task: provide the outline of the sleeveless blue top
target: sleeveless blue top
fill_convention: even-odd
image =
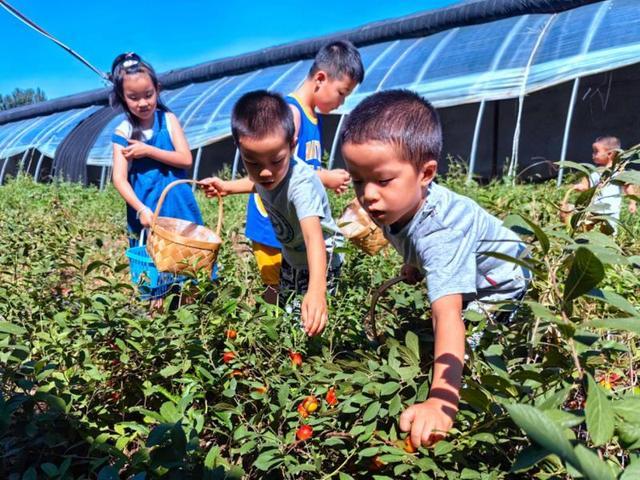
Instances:
[[[295,155],[316,169],[321,167],[322,152],[321,141],[321,119],[305,109],[296,95],[292,94],[284,98],[287,103],[294,106],[300,112],[300,124],[298,134],[298,140]],[[274,248],[281,248],[281,244],[277,239],[270,220],[257,192],[249,196],[247,208],[247,213],[245,235],[253,241],[261,243]]]
[[[128,175],[128,180],[139,200],[154,212],[162,192],[167,185],[176,180],[188,178],[186,169],[173,167],[148,157],[131,160]],[[185,183],[172,188],[167,195],[161,209],[159,215],[191,221],[200,225],[204,224],[203,219],[190,185]],[[166,151],[175,151],[167,125],[167,113],[156,109],[152,136],[145,143]],[[136,217],[136,211],[127,204],[127,222],[130,233],[139,235],[143,227]],[[127,147],[128,143],[127,139],[115,133],[112,137],[112,142]]]

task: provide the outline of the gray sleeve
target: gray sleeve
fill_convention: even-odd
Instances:
[[[473,242],[459,231],[444,227],[418,240],[416,245],[418,255],[425,273],[425,281],[427,285],[429,299],[431,303],[446,295],[476,293],[476,257]]]
[[[320,191],[317,184],[310,178],[302,178],[293,185],[290,190],[289,199],[294,205],[298,219],[299,220],[309,217],[315,217],[324,218],[324,212],[322,198],[323,191]]]

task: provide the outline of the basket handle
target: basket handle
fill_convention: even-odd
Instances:
[[[172,182],[165,187],[161,195],[152,218],[151,227],[152,232],[156,222],[167,194],[174,187],[180,184],[191,183],[198,185],[202,183],[196,180],[184,179],[180,179]],[[220,237],[222,225],[223,217],[223,201],[221,196],[219,192],[217,192],[218,202],[219,202],[218,215],[218,219],[216,228],[215,232],[218,237]]]
[[[380,342],[380,337],[376,328],[375,315],[375,310],[379,297],[389,288],[398,283],[405,281],[406,277],[404,275],[400,275],[387,280],[377,288],[373,295],[368,317],[365,319],[364,324],[365,334],[370,341],[375,341]]]

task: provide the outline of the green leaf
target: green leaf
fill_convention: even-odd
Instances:
[[[632,317],[628,318],[599,319],[589,321],[584,325],[588,326],[610,330],[620,330],[632,332],[640,335],[640,317]]]
[[[542,250],[543,254],[547,254],[549,250],[550,246],[550,242],[548,237],[540,227],[532,220],[526,216],[521,214],[516,214],[524,220],[531,229],[539,242]]]
[[[375,401],[367,408],[363,416],[362,421],[365,423],[367,423],[374,419],[377,415],[381,407],[381,406],[380,402],[376,401]]]
[[[283,384],[278,390],[277,396],[279,405],[282,407],[286,407],[288,403],[289,393],[289,387],[287,384]]]
[[[624,469],[624,471],[618,480],[637,480],[640,476],[640,461],[633,462]]]
[[[592,173],[591,172],[596,169],[592,165],[579,163],[571,161],[563,160],[565,161],[553,162],[557,165],[566,169],[570,169],[569,168],[577,170],[583,173],[588,176]]]
[[[629,423],[624,422],[620,422],[616,427],[620,441],[624,445],[629,449],[635,449],[640,448],[640,425]]]
[[[616,184],[617,183],[640,185],[640,172],[636,171],[624,171],[615,176],[613,180]]]
[[[405,344],[418,360],[420,358],[419,349],[419,341],[418,337],[415,333],[411,331],[407,331],[405,338]]]
[[[363,449],[359,452],[359,456],[363,458],[372,457],[379,453],[380,452],[380,448],[376,446],[374,447],[368,447]]]
[[[563,303],[567,304],[576,298],[588,292],[597,286],[604,277],[604,267],[602,263],[590,250],[584,247],[580,247],[573,253],[573,260],[565,283]]]
[[[640,317],[640,312],[624,297],[612,291],[597,289],[592,289],[586,296],[590,298],[601,300],[618,309],[633,316]]]
[[[263,452],[260,454],[253,464],[254,467],[260,469],[258,470],[266,471],[270,470],[273,466],[282,462],[282,458],[278,457],[279,453],[278,450],[271,449]]]
[[[530,307],[535,316],[552,322],[558,322],[558,317],[554,313],[545,306],[538,302],[532,301],[525,301],[524,303]]]
[[[396,394],[392,399],[390,403],[389,404],[389,415],[390,417],[394,417],[399,414],[402,408],[402,402],[401,398],[399,394]]]
[[[218,457],[220,453],[220,448],[217,446],[213,446],[209,451],[206,457],[205,456],[204,464],[205,468],[212,470],[216,465],[216,460]]]
[[[394,393],[399,390],[401,386],[399,383],[395,382],[390,382],[383,384],[380,390],[380,394],[384,396]]]
[[[20,326],[7,322],[0,322],[0,333],[4,333],[16,335],[23,335],[27,333],[27,330]]]
[[[58,474],[58,470],[57,468],[54,464],[50,463],[45,463],[41,465],[40,466],[40,467],[47,476],[51,478],[57,475]]]
[[[615,476],[606,463],[601,460],[596,453],[579,443],[575,448],[575,453],[580,465],[575,467],[590,480],[615,480]]]
[[[105,465],[100,471],[98,475],[97,480],[119,480],[120,476],[117,468],[111,465]]]
[[[169,365],[158,372],[162,377],[167,378],[172,376],[178,373],[182,370],[182,366],[178,365]]]
[[[531,271],[536,277],[540,278],[544,278],[545,274],[537,267],[531,259],[522,259],[518,258],[498,252],[486,251],[481,251],[482,255],[483,255],[499,259],[500,260],[518,265]]]
[[[613,436],[613,421],[614,423],[613,409],[607,395],[604,391],[596,382],[590,374],[587,374],[588,384],[588,389],[587,402],[585,408],[587,426],[591,440],[595,446],[599,446],[608,442]]]
[[[542,411],[532,406],[521,404],[513,404],[504,406],[516,424],[523,430],[539,445],[552,453],[554,453],[575,466],[578,462],[572,446],[564,434],[562,429],[557,425]]]
[[[85,269],[84,275],[88,275],[94,270],[100,267],[100,266],[104,266],[108,267],[110,266],[106,263],[102,261],[98,260],[91,262]]]
[[[623,418],[627,422],[640,426],[640,397],[631,397],[613,402],[613,407],[615,414]]]
[[[586,421],[586,425],[594,445],[599,446],[608,442],[614,434],[614,413],[610,402],[604,390],[598,385],[590,374],[587,374],[588,380],[588,394],[585,407]]]
[[[27,471],[24,472],[21,478],[21,480],[37,480],[37,473],[34,467],[30,467]]]
[[[537,445],[530,445],[523,449],[518,455],[512,466],[510,471],[515,473],[518,472],[522,472],[528,470],[534,466],[539,462],[551,454],[549,451]]]

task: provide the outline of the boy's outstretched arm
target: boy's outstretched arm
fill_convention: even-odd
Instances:
[[[625,194],[628,195],[632,195],[637,196],[638,194],[637,189],[638,191],[638,187],[634,185],[630,184],[625,184],[623,188]],[[636,200],[632,199],[629,199],[628,209],[630,213],[635,214],[637,210]]]
[[[343,169],[336,169],[328,170],[322,169],[316,171],[324,187],[334,191],[338,194],[344,193],[349,187],[351,177],[347,171]]]
[[[576,191],[581,192],[587,191],[590,187],[589,179],[588,177],[584,177],[577,183],[572,185],[571,189]]]
[[[219,194],[219,195],[223,197],[227,195],[234,194],[251,193],[255,191],[255,184],[247,177],[236,180],[223,180],[218,177],[209,177],[200,181],[201,189],[202,187],[207,197],[213,197]]]
[[[304,217],[300,222],[305,244],[309,274],[309,283],[307,292],[304,297],[302,304],[302,319],[305,332],[310,336],[322,333],[327,321],[326,288],[327,253],[319,217]]]
[[[402,431],[410,431],[411,443],[416,447],[422,445],[429,446],[444,438],[453,425],[454,420],[458,407],[459,395],[464,361],[465,341],[465,329],[462,317],[462,294],[453,294],[439,298],[432,305],[432,317],[435,341],[434,346],[434,362],[433,379],[428,399],[424,402],[407,408],[400,416],[400,427]]]

